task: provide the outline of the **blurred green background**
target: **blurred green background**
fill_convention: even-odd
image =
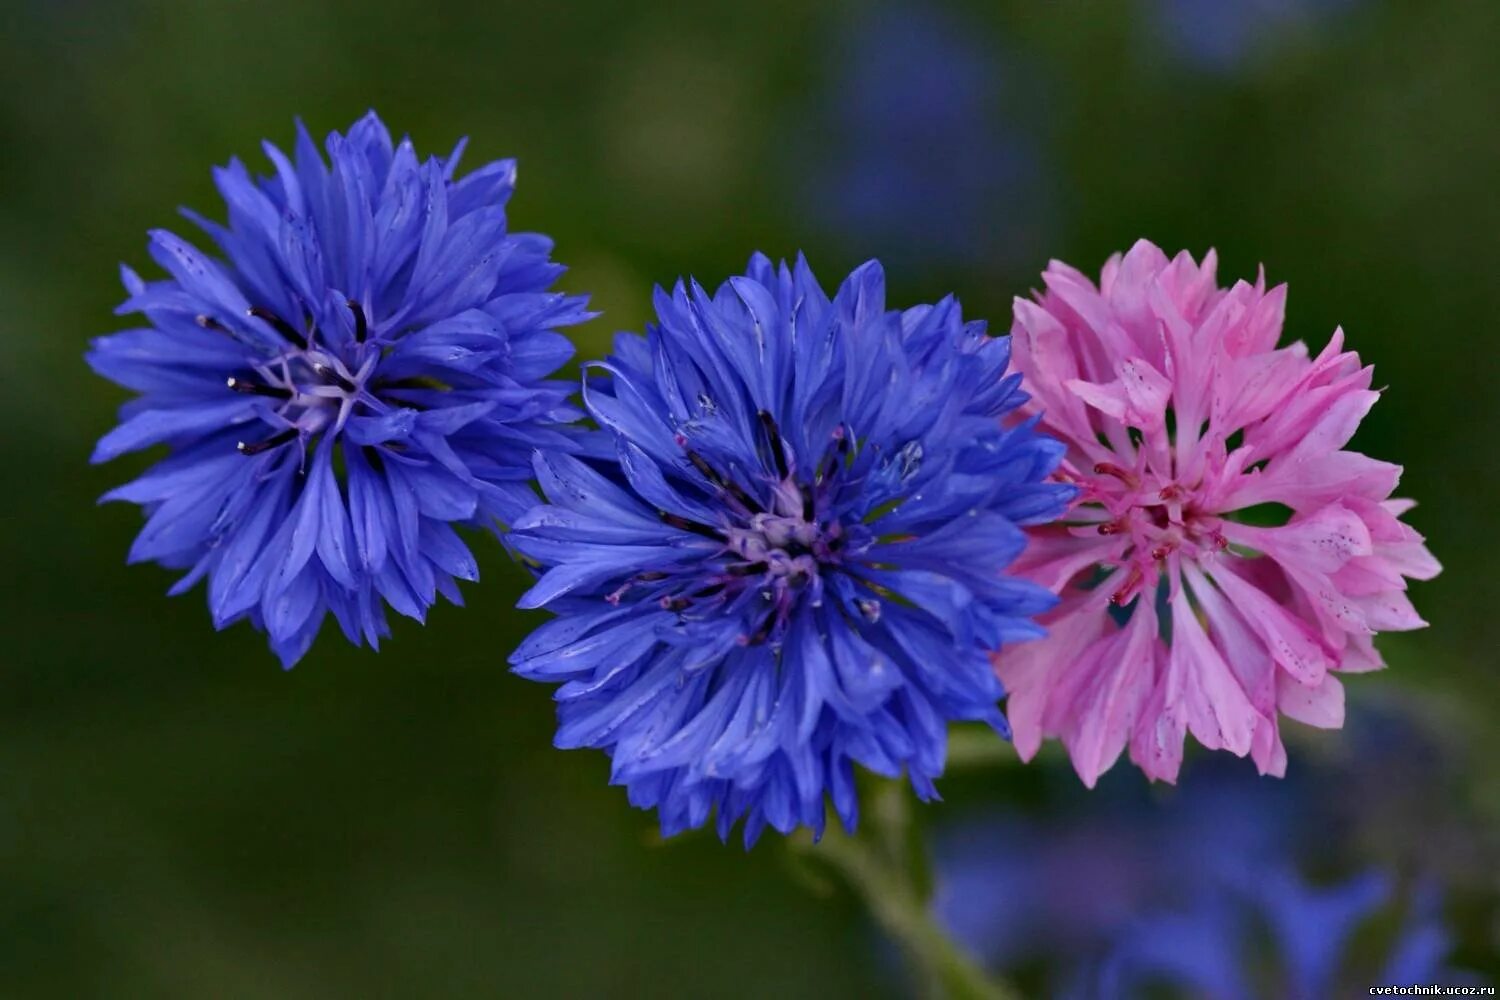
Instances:
[[[701,834],[663,844],[607,779],[602,755],[553,751],[549,690],[509,676],[504,656],[537,618],[510,610],[522,580],[493,540],[476,539],[484,575],[465,609],[437,608],[426,629],[401,619],[384,653],[353,650],[327,633],[297,670],[285,674],[248,625],[214,634],[200,593],[168,601],[166,571],[123,565],[138,511],[93,501],[147,463],[86,464],[124,393],[89,374],[80,357],[89,336],[118,329],[116,263],[144,264],[147,227],[189,229],[178,204],[222,216],[208,168],[238,154],[262,171],[261,137],[289,146],[298,114],[318,136],[373,108],[427,152],[470,135],[469,167],[506,155],[522,163],[512,224],[553,235],[569,291],[588,291],[605,315],[578,334],[583,355],[602,353],[613,330],[641,328],[652,285],[689,272],[716,284],[757,248],[778,256],[805,249],[828,284],[868,255],[884,258],[900,305],[954,292],[997,331],[1051,256],[1090,270],[1141,235],[1173,250],[1219,248],[1224,278],[1251,277],[1258,263],[1291,287],[1288,334],[1320,346],[1338,323],[1389,389],[1355,443],[1407,467],[1402,492],[1423,502],[1412,518],[1448,569],[1415,596],[1432,629],[1384,642],[1392,670],[1351,683],[1431,706],[1466,763],[1462,809],[1500,816],[1494,506],[1500,484],[1493,413],[1500,220],[1500,5],[1482,0],[1223,0],[1222,7],[1165,0],[919,5],[962,50],[925,49],[921,34],[877,30],[892,5],[451,2],[4,0],[0,29],[0,367],[7,587],[0,609],[0,994],[7,996],[856,996],[893,991],[891,970],[851,900],[799,887],[770,841],[748,854]],[[957,784],[946,808],[1010,795],[1005,774]],[[1464,940],[1493,943],[1496,928],[1474,925]]]

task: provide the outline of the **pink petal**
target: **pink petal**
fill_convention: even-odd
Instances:
[[[1273,351],[1282,334],[1287,293],[1287,284],[1283,283],[1258,296],[1245,319],[1241,333],[1237,341],[1238,353],[1246,355]]]
[[[1089,647],[1100,641],[1110,623],[1108,616],[1084,595],[1057,609],[1047,621],[1048,635],[1041,640],[1014,645],[991,655],[992,666],[1007,691],[1006,713],[1011,726],[1014,745],[1023,760],[1030,760],[1036,753],[1044,736],[1057,735],[1044,729],[1044,715],[1055,685],[1067,666],[1083,661]]]
[[[1094,644],[1058,684],[1048,705],[1045,726],[1059,732],[1071,755],[1074,766],[1085,786],[1092,788],[1102,773],[1110,768],[1124,748],[1154,683],[1160,642],[1156,635],[1157,619],[1148,601],[1140,600],[1126,626],[1109,638]]]
[[[1292,463],[1284,459],[1274,460],[1267,469],[1241,478],[1218,502],[1220,509],[1237,510],[1267,502],[1279,502],[1298,510],[1311,510],[1336,500],[1346,500],[1349,496],[1380,497],[1387,495],[1399,481],[1401,468],[1354,452],[1340,451],[1324,455],[1318,460],[1307,459]]]
[[[1091,331],[1101,344],[1107,344],[1128,350],[1128,342],[1123,337],[1111,335],[1111,328],[1114,324],[1108,306],[1090,281],[1081,274],[1054,260],[1042,277],[1047,289],[1055,296]]]
[[[1403,590],[1406,585],[1402,575],[1391,562],[1379,555],[1353,560],[1330,577],[1333,583],[1343,594],[1353,597],[1382,593],[1389,590]]]
[[[1212,749],[1226,749],[1242,757],[1249,749],[1257,716],[1256,711],[1229,667],[1202,627],[1188,602],[1185,591],[1179,591],[1172,601],[1173,619],[1173,639],[1169,668],[1179,670],[1184,678],[1184,695],[1189,729],[1203,745]]]
[[[1045,525],[1032,530],[1029,534],[1027,547],[1012,565],[1010,571],[1031,580],[1056,593],[1061,591],[1075,576],[1094,565],[1117,561],[1117,555],[1126,544],[1124,539],[1092,533],[1074,533],[1059,525]]]
[[[1391,498],[1382,502],[1381,506],[1391,514],[1398,517],[1408,512],[1417,506],[1417,502],[1409,498]]]
[[[1328,729],[1337,729],[1342,727],[1344,720],[1344,687],[1334,675],[1326,674],[1317,685],[1303,685],[1285,674],[1278,678],[1277,704],[1280,711],[1288,717],[1314,727]]]
[[[1210,628],[1216,647],[1230,666],[1241,688],[1261,715],[1274,714],[1275,680],[1275,663],[1262,641],[1252,633],[1242,616],[1218,589],[1196,567],[1186,570],[1187,579]]]
[[[1442,567],[1422,541],[1384,544],[1377,547],[1377,558],[1392,570],[1403,576],[1418,580],[1430,580],[1441,572]]]
[[[1043,735],[1041,724],[1042,713],[1050,690],[1048,675],[1052,665],[1045,651],[1040,655],[1026,655],[1052,643],[1050,637],[990,653],[991,664],[1007,692],[1005,712],[1011,728],[1013,744],[1022,761],[1030,761],[1039,750]]]
[[[1296,374],[1306,362],[1305,355],[1293,347],[1285,350],[1228,360],[1218,366],[1213,382],[1213,398],[1212,417],[1215,427],[1227,433],[1265,418],[1284,400],[1294,387]]]
[[[1065,384],[1066,388],[1083,403],[1117,420],[1125,420],[1129,403],[1126,395],[1118,380],[1105,384],[1098,384],[1079,379],[1070,379]]]
[[[1229,667],[1206,634],[1188,602],[1185,591],[1180,590],[1172,600],[1173,641],[1167,653],[1165,667],[1131,741],[1131,757],[1149,777],[1174,783],[1181,763],[1185,728],[1209,749],[1226,749],[1240,757],[1248,753],[1259,716]]]
[[[1119,379],[1128,402],[1127,411],[1133,425],[1145,429],[1155,429],[1165,425],[1165,412],[1171,395],[1172,385],[1156,368],[1142,358],[1133,358],[1122,362],[1118,367]]]
[[[1086,446],[1095,444],[1085,409],[1073,394],[1061,388],[1079,374],[1068,332],[1058,319],[1034,302],[1016,298],[1013,307],[1012,346],[1016,369],[1030,374],[1027,389],[1046,412],[1048,425],[1056,432],[1060,431]]]
[[[1385,663],[1374,647],[1373,638],[1369,635],[1350,635],[1343,651],[1338,670],[1343,673],[1358,673],[1384,669]]]
[[[1258,723],[1252,743],[1251,756],[1260,774],[1276,777],[1284,777],[1287,764],[1287,755],[1279,733],[1279,727],[1274,719],[1262,718]]]
[[[1263,551],[1288,568],[1304,568],[1322,574],[1333,574],[1353,558],[1370,555],[1373,550],[1370,534],[1363,520],[1354,512],[1340,504],[1333,503],[1319,509],[1313,514],[1297,517],[1281,527],[1261,528],[1227,523],[1223,532],[1231,540]]]
[[[1350,599],[1359,607],[1371,629],[1378,631],[1407,631],[1425,627],[1428,623],[1421,618],[1403,591],[1387,591],[1385,593]]]
[[[1252,630],[1263,640],[1277,663],[1300,681],[1311,684],[1318,682],[1330,665],[1326,652],[1316,636],[1306,624],[1293,616],[1261,590],[1242,579],[1228,564],[1228,560],[1222,560],[1213,575],[1214,582],[1239,609]]]

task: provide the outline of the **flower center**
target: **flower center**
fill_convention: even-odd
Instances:
[[[785,577],[794,583],[817,575],[820,565],[836,562],[835,550],[842,537],[842,527],[837,521],[825,526],[796,515],[789,516],[762,512],[751,515],[747,525],[725,528],[724,533],[728,549],[749,564],[765,563],[767,573],[776,577]]]
[[[769,467],[763,483],[769,486],[769,501],[764,490],[749,490],[715,468],[712,463],[688,447],[687,438],[678,435],[689,462],[707,481],[720,515],[715,524],[700,523],[663,510],[660,515],[665,524],[719,542],[723,548],[686,579],[671,573],[637,574],[606,598],[617,604],[629,589],[646,584],[659,587],[659,606],[692,617],[730,607],[751,624],[738,640],[742,645],[781,644],[800,601],[821,605],[826,574],[841,567],[848,555],[866,547],[869,533],[862,524],[846,525],[837,514],[835,503],[850,446],[842,427],[834,433],[823,459],[810,472],[793,468],[775,422],[768,413],[758,416],[766,439]],[[878,601],[861,602],[861,612],[873,620],[879,613]]]
[[[227,388],[243,394],[260,396],[277,401],[269,412],[269,422],[282,427],[275,435],[259,441],[237,443],[239,452],[252,456],[329,429],[340,430],[358,404],[378,403],[365,388],[381,356],[377,345],[365,343],[368,331],[364,309],[353,301],[348,304],[355,320],[356,340],[342,349],[323,343],[315,326],[306,336],[277,314],[260,306],[249,309],[249,315],[261,319],[276,329],[288,345],[284,351],[251,365],[253,377],[229,376],[226,381]],[[201,315],[197,321],[206,328],[228,331],[217,321]]]
[[[1104,518],[1097,523],[1072,529],[1076,535],[1090,532],[1120,538],[1119,563],[1128,568],[1123,584],[1111,595],[1111,603],[1125,605],[1143,590],[1154,590],[1161,573],[1171,559],[1180,558],[1196,561],[1224,550],[1229,544],[1222,531],[1223,518],[1200,509],[1198,502],[1199,485],[1187,486],[1147,472],[1133,472],[1112,463],[1099,463],[1083,481],[1084,493],[1079,503],[1102,509]]]

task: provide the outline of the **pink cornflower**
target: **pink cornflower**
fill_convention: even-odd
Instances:
[[[1406,595],[1405,577],[1428,580],[1440,570],[1419,534],[1398,519],[1412,503],[1390,498],[1401,469],[1343,448],[1375,400],[1371,370],[1344,348],[1341,329],[1314,359],[1301,341],[1277,350],[1287,289],[1242,282],[1219,289],[1212,250],[1199,265],[1185,252],[1171,260],[1144,240],[1105,263],[1099,287],[1073,268],[1054,260],[1043,275],[1046,291],[1014,304],[1013,355],[1045,428],[1070,449],[1058,475],[1081,488],[1074,507],[1061,523],[1038,528],[1015,570],[1057,591],[1062,602],[1045,618],[1049,637],[998,653],[995,667],[1010,693],[1008,711],[1020,755],[1032,758],[1044,737],[1061,738],[1085,784],[1092,786],[1128,744],[1131,758],[1149,777],[1175,781],[1188,731],[1207,747],[1252,757],[1260,773],[1284,774],[1287,759],[1277,724],[1280,714],[1323,729],[1342,726],[1343,688],[1335,675],[1382,667],[1373,634],[1424,626]]]

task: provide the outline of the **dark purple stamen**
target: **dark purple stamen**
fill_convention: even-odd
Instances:
[[[660,515],[661,520],[666,524],[675,528],[697,534],[711,539],[720,540],[722,536],[719,531],[708,526],[700,524],[683,517],[663,511]]]
[[[759,414],[759,419],[768,437],[773,457],[779,477],[783,480],[789,478],[789,464],[784,445],[774,418],[768,411],[762,410]]]
[[[327,381],[332,382],[348,393],[357,391],[357,386],[334,369],[321,363],[315,363],[311,366],[315,374]]]
[[[761,645],[766,642],[773,628],[777,616],[773,610],[764,620],[754,633],[744,638],[743,644],[749,646]]]
[[[248,315],[263,320],[270,325],[287,340],[304,349],[308,347],[308,340],[299,333],[286,321],[269,309],[259,306],[252,306],[247,311]]]
[[[721,489],[726,487],[726,483],[701,455],[694,451],[688,449],[686,456],[691,464],[707,479],[713,484]]]
[[[355,342],[364,342],[368,333],[367,317],[361,305],[352,299],[347,301],[347,305],[354,317],[355,323]]]
[[[288,443],[298,437],[298,432],[296,428],[289,428],[271,437],[260,442],[247,443],[243,441],[238,442],[236,446],[238,451],[247,456],[256,455]]]
[[[264,385],[233,377],[229,377],[226,381],[227,387],[236,392],[244,394],[265,396],[274,398],[289,399],[293,395],[290,389]]]
[[[687,450],[685,454],[689,461],[711,484],[737,501],[752,514],[762,512],[763,508],[736,483],[722,476],[700,455],[695,451]]]

